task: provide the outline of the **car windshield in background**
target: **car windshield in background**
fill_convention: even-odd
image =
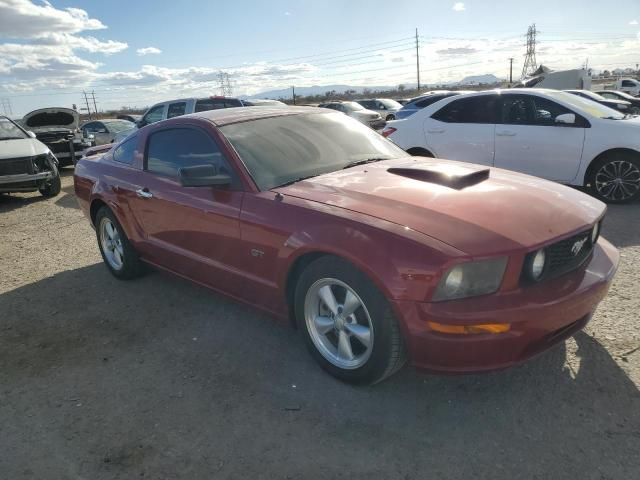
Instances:
[[[546,93],[551,97],[564,102],[579,110],[586,112],[595,117],[603,119],[624,119],[625,115],[618,112],[618,111],[595,102],[595,101],[576,95],[570,93],[557,91],[550,91]]]
[[[363,106],[358,103],[354,102],[343,102],[342,104],[346,110],[351,111],[355,111],[362,110],[366,109]]]
[[[378,101],[383,104],[387,109],[398,109],[402,108],[402,104],[394,100],[388,99],[382,99]]]
[[[304,178],[323,174],[339,170],[352,163],[362,161],[384,159],[406,156],[405,152],[383,137],[366,126],[342,114],[336,113],[319,113],[276,117],[233,124],[221,127],[221,131],[235,148],[260,190],[266,190]]]
[[[22,129],[21,129],[10,120],[6,118],[0,118],[0,140],[5,140],[20,139],[29,138]]]
[[[122,120],[106,122],[105,123],[111,132],[117,133],[137,127],[134,123],[128,121]]]

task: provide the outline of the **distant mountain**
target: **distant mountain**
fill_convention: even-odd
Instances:
[[[323,95],[328,91],[334,91],[337,93],[342,93],[348,90],[353,90],[360,94],[366,89],[373,91],[371,92],[389,90],[398,87],[396,86],[357,86],[336,84],[334,85],[328,85],[320,86],[316,85],[308,87],[295,87],[296,96],[302,96]],[[271,90],[248,96],[241,96],[241,98],[252,99],[264,98],[271,99],[276,99],[283,98],[287,99],[292,98],[292,88],[287,89]],[[412,86],[407,84],[407,88],[413,88]]]
[[[490,84],[494,84],[499,83],[503,80],[499,78],[492,74],[487,74],[483,75],[468,76],[464,78],[456,84],[463,85],[471,85]]]

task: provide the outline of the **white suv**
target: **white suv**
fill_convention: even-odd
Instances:
[[[560,91],[539,89],[510,89],[471,93],[443,99],[419,111],[407,119],[390,122],[383,134],[411,154],[464,161],[509,169],[571,185],[589,187],[594,195],[604,201],[612,203],[624,203],[640,197],[640,117],[626,115],[587,99]]]
[[[141,128],[146,125],[170,118],[192,113],[223,108],[242,107],[244,106],[240,99],[220,96],[212,96],[201,98],[189,98],[166,101],[155,105],[148,109],[138,123],[138,127]]]

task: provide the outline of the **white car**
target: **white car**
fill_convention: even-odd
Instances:
[[[374,112],[379,113],[381,117],[388,121],[396,119],[396,112],[404,106],[395,100],[384,98],[379,98],[377,99],[367,99],[357,100],[357,103],[361,105],[365,108]]]
[[[347,115],[376,130],[382,129],[386,124],[385,120],[378,113],[364,108],[358,103],[351,101],[334,101],[323,103],[317,106],[321,108],[327,108],[339,111]]]
[[[512,170],[575,186],[587,186],[597,198],[610,203],[624,203],[640,197],[640,117],[626,115],[587,99],[564,92],[540,89],[510,89],[471,93],[443,99],[419,111],[406,119],[389,122],[383,134],[411,154],[464,161]]]

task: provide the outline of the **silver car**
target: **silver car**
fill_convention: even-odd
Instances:
[[[137,128],[135,124],[127,120],[115,119],[103,119],[96,121],[89,121],[82,126],[82,130],[86,138],[93,134],[95,145],[102,145],[114,142],[115,139],[123,133],[135,130]]]
[[[357,100],[357,102],[365,108],[379,114],[384,120],[389,121],[396,119],[396,112],[402,108],[402,104],[392,99],[380,98],[378,99],[369,99]]]

